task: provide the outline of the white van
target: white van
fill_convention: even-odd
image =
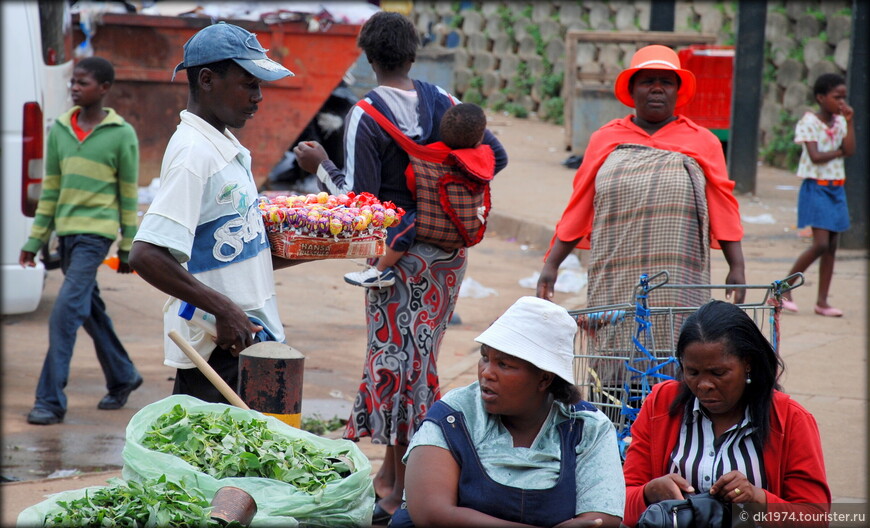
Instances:
[[[55,118],[72,106],[67,86],[73,70],[72,26],[69,1],[0,1],[0,19],[2,26],[2,140],[0,159],[2,166],[2,256],[2,314],[30,313],[37,308],[41,297],[46,270],[38,258],[36,268],[22,268],[18,263],[20,251],[29,234],[44,175],[44,156],[47,133]]]

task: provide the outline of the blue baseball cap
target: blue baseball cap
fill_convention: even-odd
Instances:
[[[203,28],[184,44],[183,61],[176,66],[172,78],[182,69],[208,64],[230,59],[256,78],[267,81],[274,81],[295,74],[266,55],[267,50],[262,47],[254,34],[238,26],[224,22],[220,22]]]

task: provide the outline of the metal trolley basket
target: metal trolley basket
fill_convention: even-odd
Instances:
[[[782,294],[803,284],[803,275],[798,273],[766,285],[668,285],[668,271],[662,271],[652,276],[642,275],[635,289],[635,303],[601,306],[568,312],[578,320],[579,328],[575,344],[574,367],[575,381],[584,399],[598,407],[615,425],[622,457],[630,440],[630,429],[651,386],[660,381],[675,378],[677,373],[676,344],[682,321],[700,307],[650,306],[649,300],[654,298],[656,289],[746,289],[746,298],[753,297],[752,291],[759,292],[762,298],[756,302],[747,302],[739,305],[756,323],[777,351],[779,346],[779,322]]]

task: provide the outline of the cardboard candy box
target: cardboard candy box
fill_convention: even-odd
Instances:
[[[289,259],[366,258],[384,255],[386,229],[399,223],[405,211],[390,202],[381,202],[370,193],[351,193],[334,196],[322,191],[320,194],[261,196],[259,206],[272,248],[272,253],[279,257]]]
[[[385,242],[383,236],[352,237],[344,239],[336,239],[321,237],[311,237],[294,234],[290,232],[269,233],[269,239],[272,246],[272,253],[279,257],[287,259],[297,259],[362,258],[370,258],[385,255]]]

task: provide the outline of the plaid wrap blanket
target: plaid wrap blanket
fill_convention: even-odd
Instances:
[[[410,161],[414,175],[417,206],[416,235],[418,240],[433,244],[447,250],[473,246],[482,240],[486,227],[486,220],[491,209],[491,195],[488,180],[478,178],[473,171],[466,170],[460,158],[450,155],[447,163],[438,163],[410,156]]]
[[[596,179],[595,213],[592,233],[587,307],[634,302],[634,289],[642,273],[652,275],[662,270],[669,271],[671,284],[709,284],[710,270],[709,237],[709,222],[705,191],[705,176],[696,161],[682,154],[639,145],[621,145],[611,153],[601,167]],[[660,289],[650,293],[650,306],[699,306],[710,299],[710,290],[680,289]]]
[[[663,270],[669,271],[669,284],[709,284],[709,226],[704,174],[695,160],[682,154],[639,145],[627,144],[616,148],[603,163],[596,177],[595,209],[591,245],[587,307],[594,307],[635,302],[635,289],[642,274],[653,275]],[[588,360],[578,382],[601,386],[604,392],[594,391],[584,397],[594,403],[610,403],[608,394],[630,404],[626,390],[637,390],[641,380],[627,370],[625,358],[644,358],[631,341],[637,330],[637,323],[619,325],[619,331],[593,337],[596,356]],[[639,336],[639,341],[651,355],[662,361],[673,356],[680,327],[686,314],[674,314],[673,320],[662,316],[651,317],[651,332]],[[711,299],[708,289],[659,289],[649,292],[648,307],[697,307]],[[624,419],[619,408],[609,408],[604,411],[615,424]],[[662,374],[676,376],[676,364],[669,364],[658,371]],[[636,363],[632,360],[632,366],[642,371],[655,364],[647,361]]]
[[[356,104],[372,117],[409,156],[409,165],[406,171],[406,179],[417,203],[417,214],[415,222],[416,239],[436,246],[446,251],[475,245],[481,241],[485,233],[487,218],[491,208],[490,184],[495,172],[495,157],[491,147],[485,144],[469,149],[451,149],[441,142],[424,145],[417,144],[403,133],[381,113],[363,99]]]

